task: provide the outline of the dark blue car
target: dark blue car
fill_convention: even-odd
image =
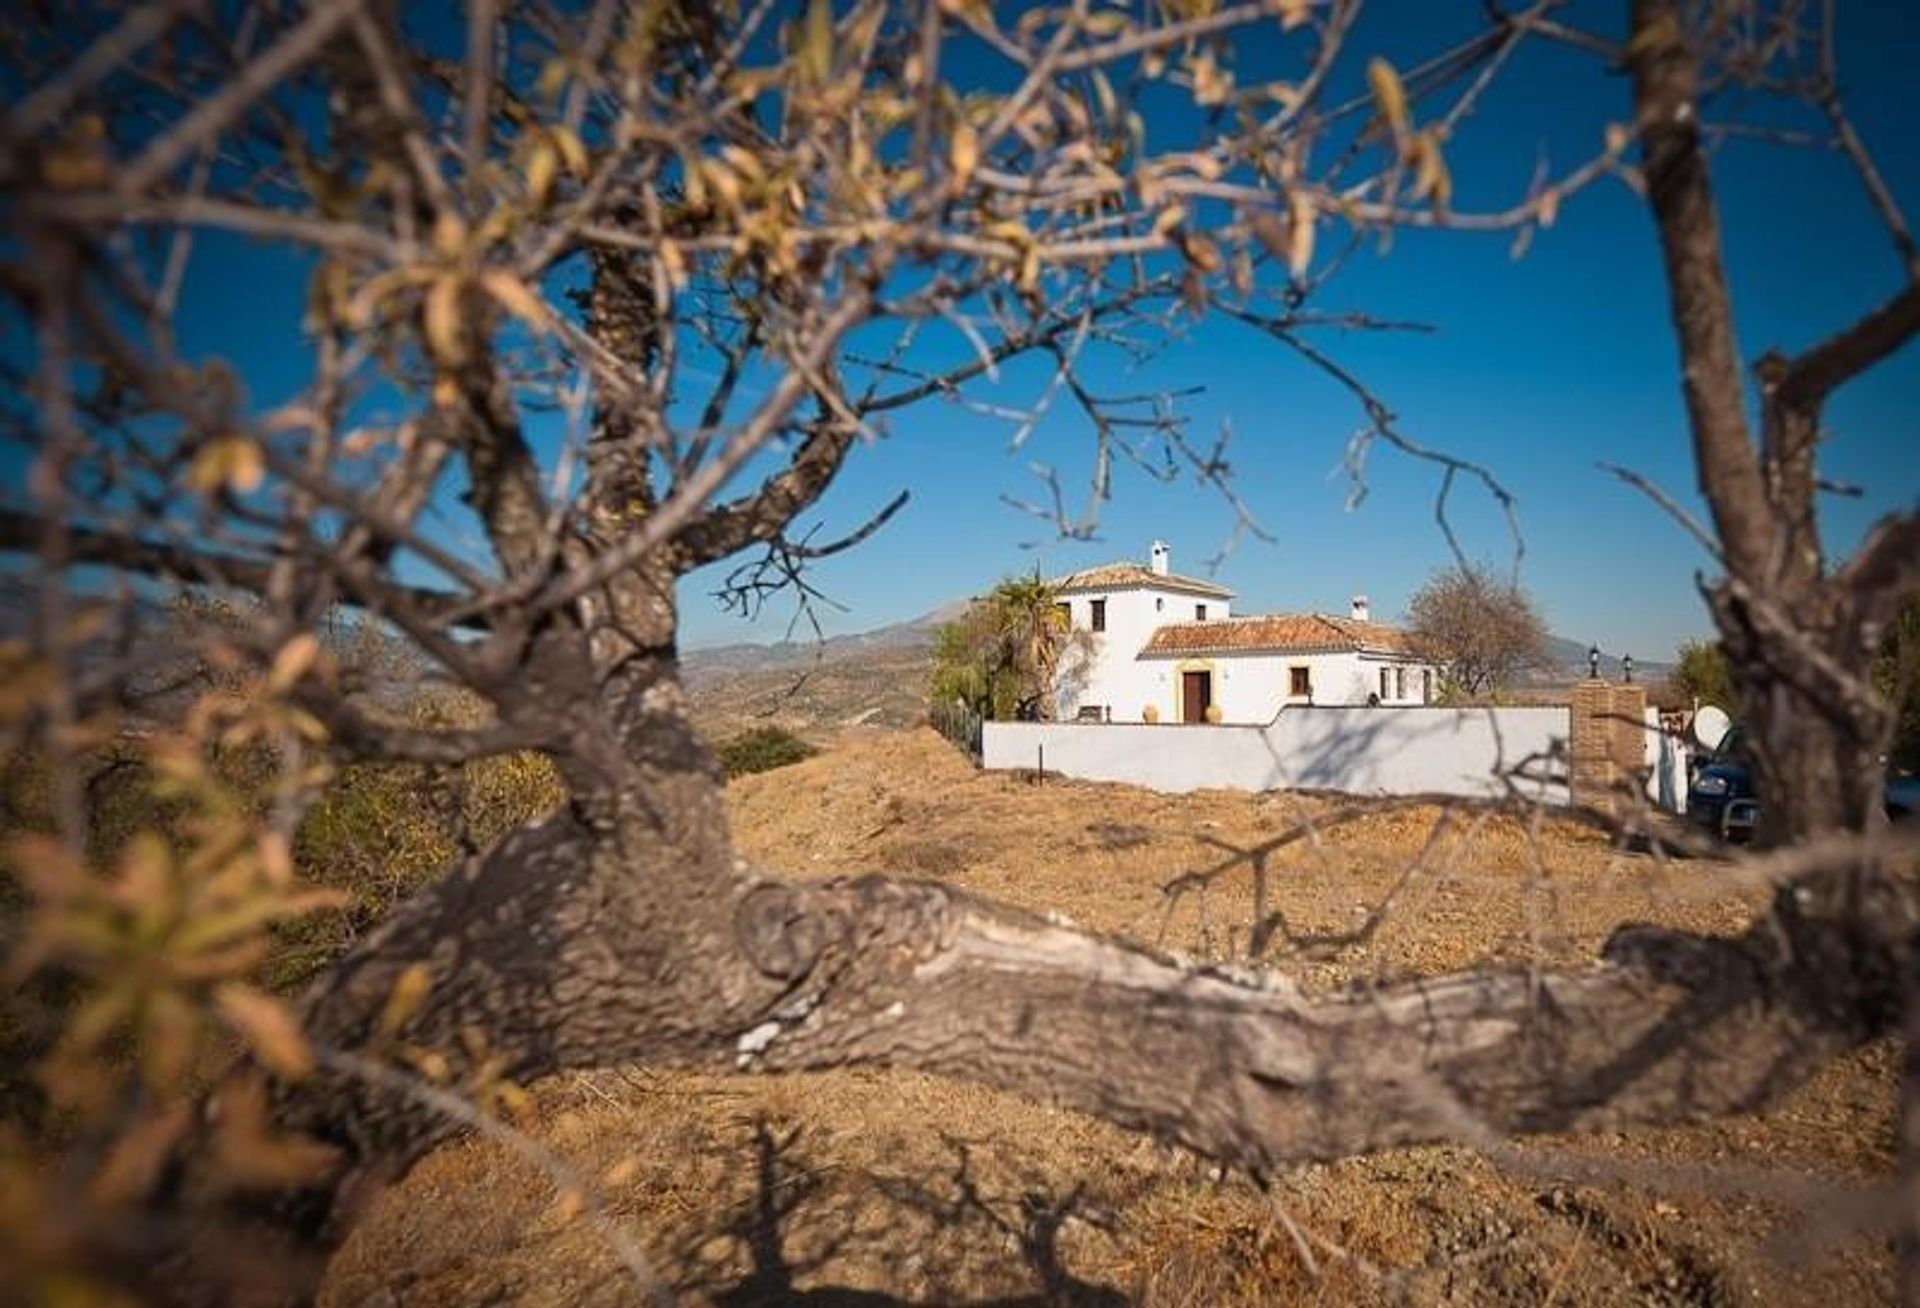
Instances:
[[[1735,727],[1729,730],[1718,746],[1695,773],[1688,792],[1688,816],[1696,823],[1729,840],[1750,836],[1758,817],[1758,803],[1753,784],[1751,767],[1742,729]]]
[[[1759,817],[1759,804],[1753,783],[1750,757],[1740,727],[1733,727],[1695,773],[1688,792],[1688,817],[1730,842],[1750,838]],[[1889,819],[1900,822],[1920,810],[1920,776],[1908,775],[1887,778],[1883,797]]]
[[[1916,812],[1920,812],[1920,774],[1910,774],[1899,777],[1891,777],[1887,780],[1885,790],[1885,803],[1889,818],[1896,822],[1911,818]]]

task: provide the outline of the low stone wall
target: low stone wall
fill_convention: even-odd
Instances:
[[[1123,782],[1169,792],[1216,788],[1256,791],[1287,788],[1332,790],[1360,794],[1429,793],[1482,797],[1503,790],[1495,773],[1532,757],[1531,771],[1556,773],[1555,782],[1525,782],[1526,793],[1554,803],[1567,803],[1564,760],[1571,716],[1566,708],[1304,707],[1285,708],[1266,726],[1033,723],[986,723],[983,740],[983,765],[990,769],[1036,769],[1082,779]],[[1549,765],[1547,756],[1556,750],[1564,758]]]

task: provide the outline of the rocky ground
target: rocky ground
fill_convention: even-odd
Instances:
[[[1263,1190],[1191,1157],[1070,1111],[915,1075],[866,1071],[779,1078],[690,1077],[631,1071],[559,1079],[540,1088],[539,1145],[595,1180],[599,1209],[559,1195],[540,1167],[495,1145],[472,1141],[443,1148],[384,1198],[336,1263],[327,1293],[332,1304],[624,1303],[640,1299],[635,1264],[691,1300],[726,1304],[1049,1303],[1820,1304],[1891,1302],[1892,1264],[1883,1224],[1894,1153],[1895,1054],[1877,1045],[1837,1064],[1763,1114],[1694,1126],[1520,1142],[1494,1159],[1466,1149],[1424,1148],[1294,1171]],[[737,840],[750,860],[803,877],[878,870],[937,877],[1187,953],[1227,956],[1243,946],[1251,899],[1244,873],[1229,874],[1206,895],[1167,896],[1166,883],[1338,805],[1333,799],[1210,793],[1174,797],[1119,787],[983,774],[931,731],[848,730],[813,760],[732,785]],[[1569,824],[1474,820],[1428,811],[1371,816],[1276,855],[1273,892],[1291,933],[1275,964],[1318,986],[1532,959],[1561,964],[1591,959],[1616,923],[1654,920],[1706,931],[1738,931],[1758,903],[1713,862],[1659,863]],[[608,1231],[621,1233],[637,1254],[624,1264]]]

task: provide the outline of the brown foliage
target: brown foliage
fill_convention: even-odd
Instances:
[[[1411,597],[1409,634],[1422,654],[1443,666],[1443,685],[1446,696],[1472,699],[1507,688],[1526,674],[1543,669],[1548,663],[1548,629],[1531,596],[1515,580],[1499,578],[1488,566],[1461,563],[1439,570]]]

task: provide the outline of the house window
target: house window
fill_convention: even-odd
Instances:
[[[1390,698],[1390,692],[1389,669],[1382,667],[1379,674],[1379,698],[1384,701]]]
[[[1407,694],[1406,679],[1406,669],[1403,667],[1396,670],[1396,698],[1404,700]]]
[[[1058,626],[1063,630],[1071,628],[1071,608],[1069,602],[1059,602],[1054,605],[1054,611]]]
[[[1203,603],[1198,603],[1195,607],[1195,617],[1197,621],[1205,621],[1207,618],[1207,606]]]
[[[1090,602],[1090,622],[1091,630],[1095,632],[1104,632],[1106,628],[1106,601],[1102,599],[1095,599]]]
[[[1433,672],[1431,668],[1422,669],[1422,703],[1431,704],[1433,699]]]
[[[1306,666],[1292,666],[1290,670],[1290,696],[1296,698],[1311,698],[1310,668]]]

